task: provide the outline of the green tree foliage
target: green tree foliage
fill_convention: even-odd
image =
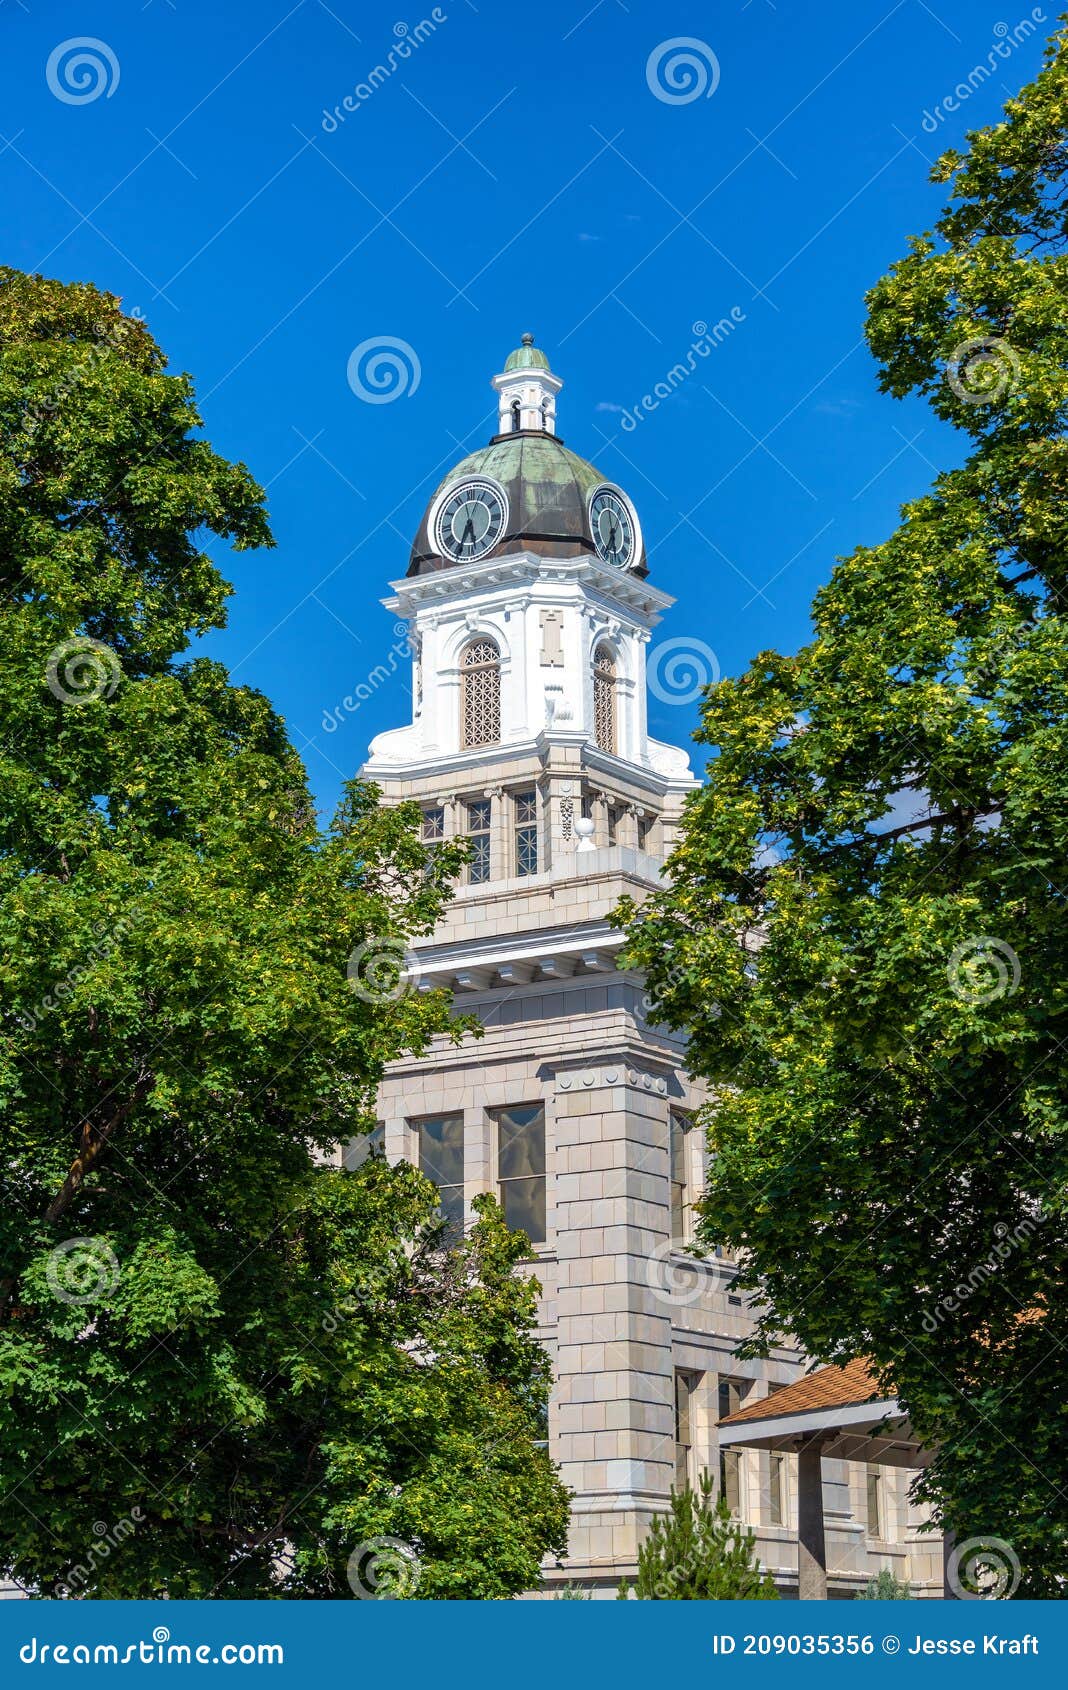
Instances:
[[[709,1473],[701,1473],[698,1489],[672,1487],[669,1514],[657,1516],[638,1554],[637,1579],[632,1587],[621,1581],[617,1598],[649,1600],[744,1600],[775,1599],[779,1596],[769,1573],[762,1572],[755,1554],[753,1533],[734,1518],[724,1497],[714,1500],[714,1483]]]
[[[417,1171],[372,1157],[353,1173],[326,1164],[338,1143],[365,1133],[383,1064],[439,1035],[462,1036],[442,993],[405,994],[399,972],[408,940],[433,928],[459,864],[453,846],[427,857],[410,808],[380,810],[374,790],[352,787],[328,836],[318,833],[302,766],[269,702],[205,659],[176,662],[191,636],[222,624],[227,589],[205,548],[213,536],[239,547],[269,544],[261,492],[243,467],[222,461],[201,437],[189,379],[169,373],[149,333],[109,296],[0,269],[0,1494],[0,1567],[40,1592],[111,1597],[400,1594],[503,1597],[534,1583],[542,1554],[564,1549],[567,1499],[538,1443],[548,1384],[546,1360],[531,1336],[535,1290],[514,1268],[524,1248],[488,1200],[462,1248],[445,1247],[432,1186]],[[406,1575],[376,1576],[396,1539]]]
[[[892,1569],[882,1568],[877,1575],[869,1579],[865,1587],[857,1594],[857,1599],[874,1600],[904,1600],[913,1598],[912,1588],[907,1581],[898,1579]]]
[[[711,689],[699,738],[717,750],[671,863],[674,885],[639,912],[628,905],[630,961],[646,970],[663,1018],[689,1033],[693,1066],[717,1086],[704,1242],[730,1242],[745,1255],[744,1281],[768,1306],[761,1334],[789,1328],[815,1358],[871,1357],[884,1388],[898,1391],[937,1457],[918,1485],[959,1538],[1004,1538],[1024,1566],[1020,1594],[1057,1594],[1068,1571],[1068,1412],[1061,1359],[1068,1332],[1065,1208],[1067,1177],[1065,955],[1068,948],[1068,623],[1064,607],[1068,553],[1068,45],[1058,33],[1037,80],[1008,105],[1006,118],[935,167],[951,196],[943,216],[870,293],[868,333],[888,393],[920,392],[961,435],[963,461],[906,508],[896,533],[843,559],[814,603],[814,640],[794,657],[764,651],[743,675]]]

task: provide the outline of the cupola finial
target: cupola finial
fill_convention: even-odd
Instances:
[[[563,383],[552,373],[547,355],[534,345],[534,335],[528,331],[521,336],[521,345],[508,356],[502,373],[492,379],[499,401],[499,433],[522,432],[556,433],[556,397]]]

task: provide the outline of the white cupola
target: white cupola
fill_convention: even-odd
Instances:
[[[563,385],[562,380],[552,373],[546,355],[534,346],[534,335],[527,333],[522,336],[522,345],[509,355],[503,371],[492,378],[492,384],[498,396],[499,412],[499,434],[518,432],[538,432],[556,434],[556,398]]]

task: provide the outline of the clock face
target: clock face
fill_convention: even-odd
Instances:
[[[590,518],[593,537],[598,553],[603,560],[622,569],[630,567],[635,557],[635,524],[628,507],[619,494],[605,488],[595,493],[590,506]]]
[[[490,482],[474,480],[459,484],[446,498],[440,507],[436,524],[439,550],[457,561],[477,559],[490,551],[500,538],[505,525],[506,515],[505,499],[499,489]]]

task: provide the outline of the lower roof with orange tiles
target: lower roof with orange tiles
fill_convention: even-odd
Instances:
[[[718,1423],[723,1427],[764,1419],[777,1419],[790,1415],[825,1411],[887,1400],[867,1362],[860,1357],[842,1366],[826,1366],[762,1399],[747,1404]]]

